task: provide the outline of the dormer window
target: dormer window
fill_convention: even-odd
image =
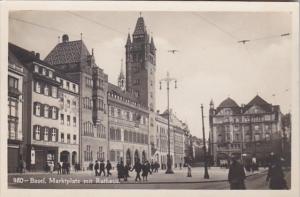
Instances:
[[[36,65],[34,67],[34,72],[38,73],[39,71],[39,67],[40,66]]]

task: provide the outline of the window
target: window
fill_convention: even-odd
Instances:
[[[9,131],[9,139],[16,139],[17,135],[16,137],[17,122],[15,121],[9,121],[8,124],[9,129],[8,127]]]
[[[48,74],[51,79],[53,76],[53,72],[51,71],[49,71]]]
[[[73,90],[73,92],[76,92],[76,85],[74,84],[72,84]]]
[[[127,142],[128,142],[128,131],[126,129],[124,132],[124,141]]]
[[[110,160],[114,162],[115,160],[116,154],[115,156],[115,152],[116,151],[112,150],[110,152]]]
[[[44,88],[44,94],[47,96],[49,96],[49,89],[48,85],[45,85]]]
[[[53,86],[52,87],[52,97],[57,98],[57,87]]]
[[[34,67],[34,72],[38,73],[39,71],[39,67],[40,66],[36,65]]]
[[[70,126],[70,117],[71,116],[67,115],[67,125]]]
[[[57,119],[57,117],[58,111],[56,107],[52,107],[52,119]]]
[[[34,139],[36,140],[40,140],[40,138],[41,126],[35,126],[34,131],[35,132],[34,135]]]
[[[70,144],[70,134],[67,134],[67,143]]]
[[[8,76],[8,87],[18,89],[18,79],[11,76]]]
[[[72,104],[76,109],[76,107],[77,103],[75,102],[77,101],[73,101]]]
[[[73,143],[76,144],[76,135],[73,135]]]
[[[11,100],[10,98],[8,106],[9,108],[9,114],[8,115],[13,117],[17,117],[17,101],[15,100]]]
[[[48,131],[49,133],[49,128],[45,127],[44,130],[44,141],[49,141],[49,134]]]
[[[68,82],[66,82],[66,86],[69,91],[70,88],[70,83]]]
[[[114,116],[114,107],[111,107],[111,116]]]
[[[121,109],[116,110],[118,111],[118,117],[121,117]]]
[[[46,75],[46,69],[44,68],[42,68],[42,74],[45,75]]]
[[[121,131],[122,130],[118,129],[116,131],[116,140],[120,141],[121,139]]]
[[[115,152],[117,153],[116,156],[117,158],[116,159],[119,163],[120,161],[120,157],[121,159],[120,155],[120,151]]]
[[[129,133],[129,142],[133,142],[133,139],[131,138],[133,138],[131,130]]]
[[[48,105],[44,105],[44,117],[48,118],[49,116],[49,106]]]
[[[64,114],[60,114],[61,125],[62,124],[64,124]]]
[[[35,110],[35,115],[38,116],[42,115],[41,114],[41,104],[39,103],[35,103],[35,104],[34,108],[35,106],[34,112]]]
[[[52,139],[53,143],[55,141],[57,141],[56,137],[57,139],[57,133],[58,135],[57,129],[54,129],[53,127],[52,132]]]
[[[266,133],[265,136],[266,141],[270,141],[271,140],[270,135],[269,133]]]
[[[35,84],[35,90],[37,93],[41,93],[41,86],[40,82],[36,81]]]
[[[73,126],[76,127],[76,117],[73,117]]]
[[[115,130],[114,128],[110,128],[110,138],[111,140],[115,140],[116,139]]]
[[[67,108],[70,108],[70,100],[67,100]]]
[[[64,133],[61,133],[61,142],[64,142]]]

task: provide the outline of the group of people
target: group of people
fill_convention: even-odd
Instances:
[[[60,174],[70,174],[70,167],[71,167],[69,162],[58,162],[56,166],[57,173]]]
[[[267,176],[266,181],[269,182],[269,188],[272,189],[288,189],[288,187],[285,179],[284,178],[284,174],[283,172],[280,158],[277,156],[272,152],[270,156],[270,158],[268,166],[268,172]],[[245,182],[246,176],[244,168],[244,166],[239,162],[237,157],[232,157],[231,159],[231,163],[229,167],[228,180],[230,185],[230,189],[246,189]]]
[[[128,164],[128,163],[124,165],[123,161],[118,162],[117,167],[118,177],[119,181],[120,181],[122,177],[126,182],[129,176],[129,171],[135,171],[136,173],[135,181],[141,181],[141,177],[140,174],[142,171],[142,175],[143,181],[148,181],[148,175],[150,174],[154,171],[158,172],[157,171],[159,170],[154,167],[154,163],[151,167],[151,164],[147,160],[142,163],[141,164],[139,159],[137,159],[133,167],[131,168],[130,164]]]
[[[110,169],[111,171],[112,167],[112,166],[109,160],[108,159],[106,164],[105,166],[104,160],[98,161],[100,160],[96,160],[94,166],[95,176],[101,176],[103,172],[103,176],[107,176],[107,177],[111,175]],[[105,171],[106,168],[107,174]]]

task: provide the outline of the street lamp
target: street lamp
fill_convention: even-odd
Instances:
[[[167,73],[167,77],[160,80],[160,91],[162,88],[161,89],[162,82],[166,82],[167,88],[167,106],[168,124],[168,147],[167,164],[167,169],[165,173],[168,174],[172,174],[174,173],[172,169],[171,157],[170,152],[170,121],[169,104],[169,98],[170,82],[174,81],[175,85],[175,90],[177,87],[177,80],[174,78],[170,78],[169,73],[168,71]]]
[[[204,174],[204,179],[209,179],[208,169],[207,168],[207,163],[206,148],[206,143],[205,134],[204,121],[203,110],[203,106],[201,103],[202,122],[202,127],[203,137],[204,153],[204,168],[205,166],[204,171],[205,169]]]

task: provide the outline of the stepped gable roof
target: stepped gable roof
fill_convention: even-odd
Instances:
[[[249,109],[250,108],[255,105],[259,106],[263,109],[268,112],[272,111],[272,105],[267,102],[258,95],[256,95],[245,107],[245,111]],[[277,110],[280,108],[275,107],[275,110]]]
[[[136,24],[135,29],[133,34],[136,35],[145,34],[146,32],[146,28],[143,17],[139,17]]]
[[[83,60],[88,58],[86,57],[91,55],[90,54],[86,46],[82,40],[79,40],[75,41],[64,41],[56,45],[53,50],[49,53],[45,59],[45,61],[52,65],[57,65],[75,63],[79,63]]]

